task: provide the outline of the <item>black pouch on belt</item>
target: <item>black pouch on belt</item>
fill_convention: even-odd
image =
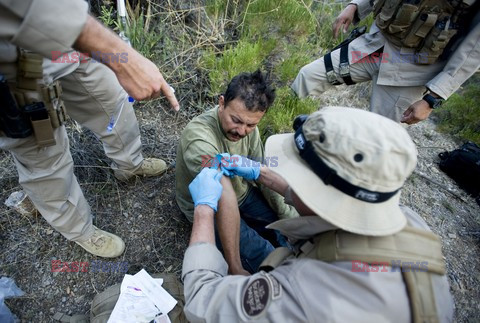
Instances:
[[[18,107],[11,93],[8,85],[3,75],[0,75],[0,128],[7,137],[14,138],[25,138],[32,135],[32,127],[27,117]]]

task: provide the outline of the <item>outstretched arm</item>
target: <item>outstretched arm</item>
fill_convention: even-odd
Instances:
[[[260,184],[264,185],[267,187],[283,196],[284,196],[289,186],[285,180],[279,175],[265,166],[260,167],[260,174],[257,180]]]
[[[469,78],[480,68],[480,23],[472,27],[468,34],[463,40],[455,51],[450,56],[447,63],[441,72],[425,85],[431,91],[431,95],[442,98],[446,100]],[[413,103],[404,113],[401,122],[409,124],[414,124],[420,121],[427,119],[433,110],[426,101],[422,99]],[[480,13],[477,13],[477,19],[480,19]]]
[[[214,245],[214,212],[223,189],[216,169],[203,169],[189,187],[192,196],[195,203],[194,220],[190,245],[185,254],[182,271],[182,279],[184,283],[185,299],[185,314],[190,321],[206,321],[219,322],[230,321],[234,318],[240,321],[248,321],[260,317],[267,321],[281,321],[288,317],[295,321],[308,321],[301,311],[293,310],[302,307],[297,303],[298,297],[294,294],[287,292],[281,293],[283,286],[274,276],[261,272],[248,277],[239,275],[227,276],[227,265]],[[294,306],[284,306],[285,303]],[[287,290],[294,290],[287,286]],[[276,290],[272,286],[277,286]]]
[[[259,183],[284,196],[289,184],[279,175],[271,170],[266,166],[251,160],[246,157],[237,155],[230,155],[225,152],[222,156],[221,168],[223,173],[227,176],[231,177],[235,176],[239,176],[251,181],[256,181]]]
[[[112,60],[104,63],[114,71],[120,83],[130,96],[137,100],[144,100],[158,97],[162,92],[166,97],[176,112],[179,110],[179,105],[175,96],[155,64],[141,55],[110,30],[106,28],[94,18],[89,15],[82,31],[72,47],[82,52],[86,52],[90,54],[98,52],[103,53],[126,53],[128,58],[127,62],[114,61]]]
[[[7,21],[6,28],[0,28],[0,39],[11,43],[16,46],[36,52],[48,58],[52,58],[52,52],[67,52],[71,50],[72,46],[79,51],[89,53],[95,52],[108,53],[127,53],[128,62],[110,62],[106,64],[114,71],[120,83],[131,97],[137,100],[141,100],[158,97],[162,92],[175,110],[179,109],[178,101],[156,66],[129,46],[114,33],[88,14],[88,4],[82,0],[59,1],[41,0],[28,0],[18,1],[0,0],[0,21]]]

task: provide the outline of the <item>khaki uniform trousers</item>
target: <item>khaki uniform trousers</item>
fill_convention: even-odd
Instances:
[[[0,148],[11,152],[17,167],[20,183],[38,210],[50,225],[68,239],[80,241],[88,239],[93,233],[92,216],[90,207],[73,172],[73,162],[69,147],[65,126],[53,130],[57,145],[49,147],[38,148],[33,136],[23,139],[12,139],[4,136],[0,137]],[[137,121],[131,104],[127,102],[119,116],[118,121],[111,133],[106,130],[112,114],[116,113],[118,103],[125,98],[125,93],[119,84],[113,72],[105,66],[98,62],[89,61],[80,65],[75,71],[65,76],[60,78],[63,89],[62,99],[64,100],[69,115],[75,120],[92,131],[102,142],[106,153],[113,161],[112,167],[121,170],[133,171],[140,167],[143,160],[141,149],[140,135]]]
[[[398,122],[400,121],[404,111],[413,103],[421,99],[426,89],[424,86],[401,86],[397,87],[393,86],[378,85],[377,82],[380,66],[380,60],[377,56],[376,60],[369,55],[367,59],[350,65],[350,72],[352,80],[356,83],[368,81],[373,81],[370,103],[370,111],[377,113]],[[302,67],[291,87],[301,99],[309,96],[318,96],[334,86],[327,82],[324,61],[323,57],[303,67]],[[331,53],[333,67],[338,81],[344,83],[339,73],[339,64],[340,48]],[[390,61],[385,64],[391,64]]]
[[[48,147],[38,148],[34,136],[22,139],[9,138],[4,136],[0,137],[0,148],[11,152],[17,167],[19,182],[30,198],[37,209],[51,226],[69,240],[86,240],[93,234],[92,217],[90,207],[85,198],[73,171],[73,162],[69,147],[69,143],[65,127],[63,126],[54,130],[56,145]]]

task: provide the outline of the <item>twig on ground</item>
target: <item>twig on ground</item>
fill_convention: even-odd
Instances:
[[[443,188],[446,192],[450,193],[450,194],[463,202],[467,203],[466,202],[465,199],[458,194],[439,182],[432,179],[426,175],[418,171],[414,171],[414,175],[415,174],[429,181],[430,182],[435,184],[441,188]]]

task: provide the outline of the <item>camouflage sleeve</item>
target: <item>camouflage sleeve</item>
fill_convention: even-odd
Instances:
[[[0,0],[0,38],[8,41],[17,46],[34,51],[48,58],[51,57],[51,51],[58,51],[65,52],[69,50],[82,31],[86,22],[88,14],[88,4],[82,0],[60,0],[56,1],[46,0],[26,0],[20,1]]]

